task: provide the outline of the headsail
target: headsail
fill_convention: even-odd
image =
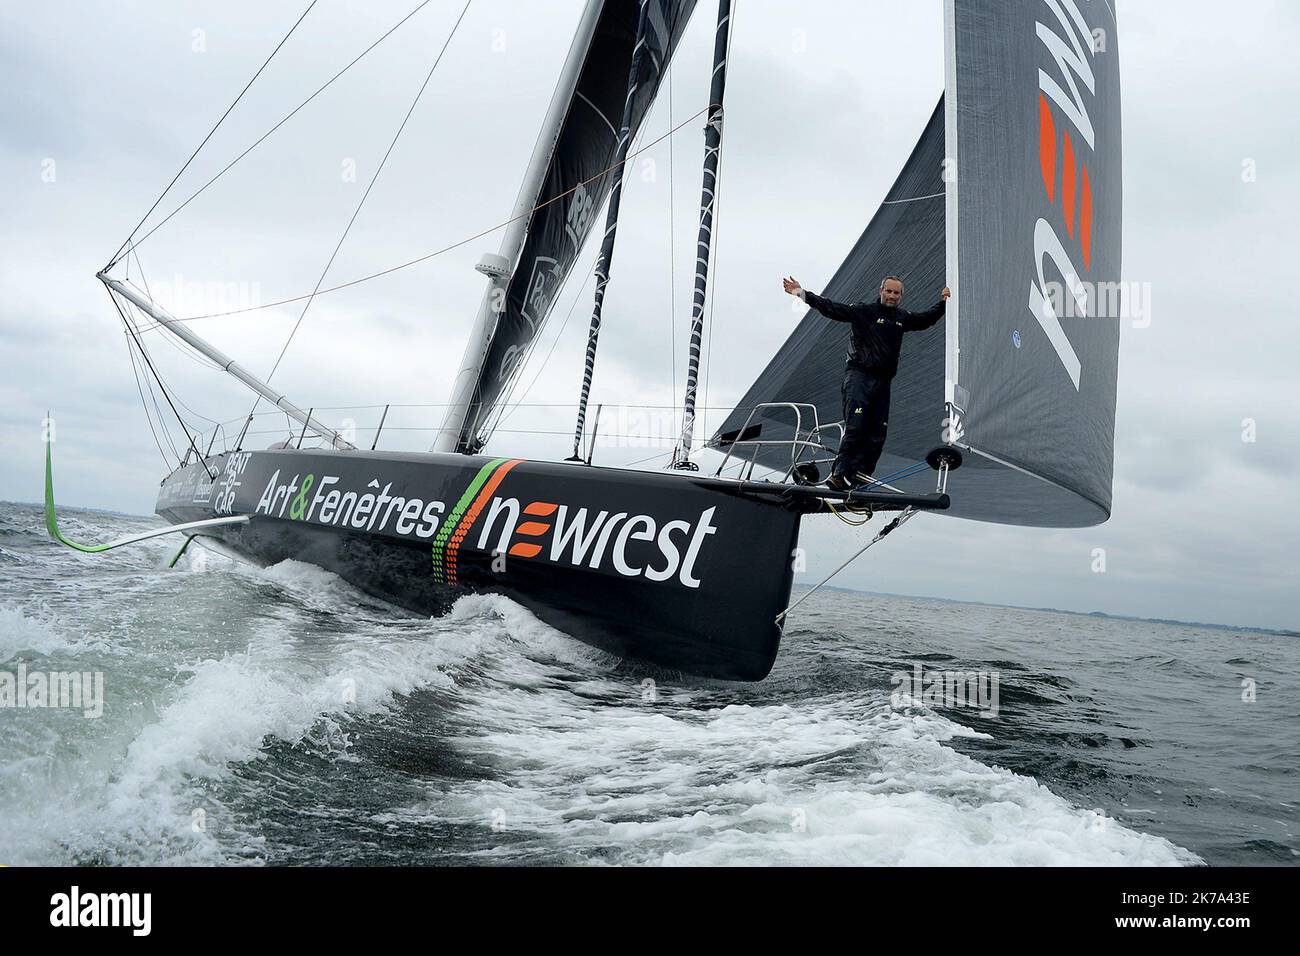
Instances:
[[[460,430],[457,449],[472,452],[482,446],[489,416],[545,319],[578,254],[615,179],[623,170],[610,168],[616,153],[619,120],[622,115],[641,4],[635,0],[605,0],[533,208],[537,207],[507,286],[501,311],[479,372],[470,410]],[[646,46],[632,114],[631,132],[634,136],[655,97],[666,67],[694,8],[695,0],[648,0]]]
[[[949,486],[956,503],[965,485],[990,476],[966,496],[997,496],[986,505],[994,518],[1020,524],[1081,525],[1103,522],[1110,514],[1120,318],[1121,208],[1121,133],[1119,55],[1113,1],[1041,0],[994,5],[961,1],[948,14],[949,45],[955,57],[956,90],[958,295],[957,355],[950,357],[957,403],[965,409],[964,442],[975,450]],[[994,85],[976,78],[1000,77]]]
[[[892,273],[903,276],[908,297],[927,307],[929,297],[942,287],[944,279],[943,117],[941,100],[899,176],[874,217],[821,294],[837,301],[871,300],[876,295],[880,277]],[[723,437],[742,428],[753,406],[768,402],[814,403],[822,424],[842,420],[841,384],[849,341],[849,327],[809,311],[710,442],[715,448],[723,444]],[[943,415],[944,331],[942,324],[907,337],[893,390],[888,440],[878,471],[885,474],[921,458],[938,443],[939,422]],[[761,426],[762,439],[779,439],[792,435],[793,420],[789,412],[761,410],[750,422]],[[759,463],[782,470],[789,464],[790,450],[782,446],[764,446],[758,456]],[[748,449],[740,457],[750,458]]]
[[[964,450],[964,465],[949,476],[950,515],[1012,524],[1067,527],[1100,523],[1110,514],[1119,319],[1121,193],[1119,77],[1114,2],[1081,5],[1075,0],[1016,0],[1004,3],[947,0],[945,39],[948,65],[946,91],[901,174],[824,294],[839,301],[874,298],[880,279],[890,272],[904,276],[909,307],[928,308],[945,282],[954,289],[944,324],[905,337],[899,372],[893,384],[888,438],[877,476],[899,470],[948,440]],[[848,329],[809,313],[709,443],[724,448],[757,404],[776,401],[815,403],[822,424],[842,420],[840,387]],[[789,414],[755,415],[764,439],[788,438],[793,430]],[[758,450],[757,461],[780,470],[789,465],[789,450],[767,445]],[[922,473],[907,488],[934,481]]]

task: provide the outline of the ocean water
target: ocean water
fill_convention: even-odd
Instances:
[[[416,618],[359,593],[336,576],[294,561],[259,570],[193,547],[173,571],[165,568],[177,545],[165,539],[103,555],[78,554],[48,541],[37,506],[0,504],[0,673],[99,672],[105,681],[102,716],[71,708],[0,707],[0,864],[395,864],[1296,865],[1300,755],[1300,637],[832,591],[818,592],[792,616],[774,673],[759,685],[712,682],[638,668],[585,647],[499,596],[467,596],[441,619]],[[60,515],[66,534],[91,540],[146,529],[155,520],[68,509]],[[982,709],[929,697],[930,676],[947,670],[987,674]],[[919,668],[925,680],[912,695],[896,675]]]

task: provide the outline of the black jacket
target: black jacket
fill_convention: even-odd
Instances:
[[[884,378],[892,378],[896,374],[904,332],[924,330],[934,325],[944,316],[946,301],[942,299],[931,309],[914,313],[901,308],[885,306],[878,301],[847,304],[834,302],[804,289],[806,304],[832,320],[852,323],[852,347],[847,357],[846,365]]]

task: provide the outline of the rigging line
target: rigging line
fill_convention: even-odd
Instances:
[[[673,453],[675,448],[667,451],[658,453],[649,457],[635,461],[620,467],[631,468],[637,465],[646,463],[646,462],[662,458],[669,458]]]
[[[928,462],[921,461],[900,470],[892,474],[880,479],[872,478],[870,484],[886,484],[887,482],[899,480],[918,474],[930,468]]]
[[[704,404],[700,430],[703,435],[708,435],[707,416],[709,387],[711,383],[711,358],[714,335],[715,311],[718,281],[720,270],[720,249],[717,241],[720,234],[721,189],[722,173],[721,151],[720,149],[716,176],[714,182],[714,208],[711,235],[713,249],[717,250],[711,258],[711,275],[708,289],[709,301],[709,313],[707,325],[707,343],[704,347],[704,369],[702,393]],[[707,447],[708,441],[704,439],[700,448]],[[690,456],[692,449],[687,448],[684,453]]]
[[[137,266],[147,297],[151,302],[153,299],[142,263],[136,248],[133,245],[128,252],[128,265],[129,263],[129,258],[133,255],[136,261]]]
[[[318,280],[316,287],[308,298],[286,344],[267,378],[268,383],[274,374],[287,349],[342,246],[381,174],[391,154],[407,125],[471,4],[473,0],[466,0],[465,4],[389,145],[374,174]]]
[[[263,63],[183,165],[119,248],[104,271],[112,268],[120,258],[123,250],[129,246],[134,236],[184,172],[238,103],[316,4],[317,0],[312,1]]]
[[[466,0],[465,4],[401,122],[318,279],[315,288],[304,304],[300,314],[266,379],[268,384],[277,370],[337,256],[407,125],[469,8],[473,0]],[[255,399],[250,415],[255,411],[262,397],[260,393]]]
[[[670,363],[671,367],[670,390],[671,402],[676,406],[676,360],[677,349],[675,331],[675,270],[676,266],[675,247],[675,211],[673,142],[670,136],[668,143],[669,158],[668,181],[670,198],[669,207],[669,268],[670,294],[668,315],[670,331]],[[672,128],[673,112],[673,89],[672,60],[667,66],[666,77],[668,88],[668,126]],[[676,423],[678,432],[681,424]]]
[[[785,619],[790,612],[823,586],[868,549],[919,512],[908,505],[895,519],[885,526],[865,545],[833,571],[776,616],[775,621],[778,625]]]
[[[124,336],[130,343],[130,330],[124,329]],[[154,397],[155,407],[156,405],[156,399],[153,395],[152,387],[150,385],[150,393],[151,397]],[[184,402],[181,402],[182,406],[186,407],[188,411],[193,411],[192,409],[188,409],[188,406],[184,406]],[[158,409],[160,417],[162,415],[161,411],[162,410]],[[177,400],[179,401],[179,396],[177,396]],[[171,443],[170,440],[169,438],[169,443]]]
[[[163,341],[174,351],[204,368],[219,372],[224,371],[222,367],[203,357],[198,353],[183,347],[169,337],[161,337]],[[161,327],[156,324],[143,328],[137,326],[138,331],[143,333]],[[198,415],[208,421],[213,421],[205,416]],[[194,412],[197,416],[199,413]]]
[[[149,391],[149,397],[158,416],[159,425],[166,439],[174,457],[179,461],[180,455],[165,424],[165,417],[158,404],[152,383],[149,378],[145,376],[145,384]],[[142,345],[140,349],[141,357],[145,355]],[[128,309],[127,316],[131,315]],[[128,335],[131,329],[128,327]],[[126,317],[123,324],[127,322]]]
[[[153,439],[166,468],[170,471],[175,467],[162,445],[155,427],[152,413],[149,408],[150,400],[145,398],[143,388],[140,381],[139,362],[129,339],[125,339],[137,386],[138,393],[141,399],[142,407],[146,415],[146,420],[149,425]],[[162,425],[161,419],[159,425],[160,429]]]
[[[518,408],[525,407],[523,402],[545,369],[551,358],[569,320],[572,316],[578,302],[582,300],[589,282],[594,274],[594,270],[588,270],[587,276],[569,308],[558,332],[553,340],[545,358],[542,362],[532,380],[524,391],[519,401],[510,405],[509,409],[499,414],[497,421],[492,427],[493,431],[507,420]]]
[[[145,241],[167,222],[270,136],[332,84],[430,2],[430,0],[425,0],[421,3],[338,72],[236,157],[194,193],[133,244],[137,246]]]
[[[543,429],[500,429],[505,434],[545,435],[550,436],[572,436],[572,432]],[[603,437],[634,439],[641,441],[653,441],[675,443],[676,438],[648,438],[642,434],[614,433],[602,433]],[[438,431],[438,426],[395,426],[385,425],[384,433],[391,431],[403,432],[407,431],[418,432]],[[277,428],[248,430],[243,437],[262,435],[284,435],[283,431]],[[373,429],[366,428],[359,431],[372,431]],[[293,430],[291,437],[297,434],[297,430]],[[665,451],[664,455],[672,453]]]
[[[588,270],[581,287],[572,301],[560,328],[552,342],[546,356],[518,402],[510,405],[509,398],[522,375],[522,371],[534,353],[535,335],[524,361],[519,365],[520,375],[511,379],[504,394],[504,398],[498,404],[496,421],[487,432],[484,443],[489,440],[493,432],[518,408],[523,406],[523,402],[545,369],[549,361],[578,302],[582,300],[588,284],[595,273],[595,263]],[[646,125],[643,121],[632,144],[632,150],[635,151],[638,143],[645,133]],[[561,288],[561,295],[572,276],[571,270],[565,277],[564,284]],[[542,329],[549,322],[550,313],[542,319]],[[577,408],[577,402],[563,406]],[[511,407],[506,411],[506,404]],[[635,154],[630,152],[629,157]]]
[[[171,337],[164,337],[163,341],[180,354],[213,370],[222,371],[220,366],[200,359],[194,354],[187,352],[171,341]],[[218,424],[215,420],[199,413],[181,399],[180,395],[173,390],[176,401],[194,416],[211,424]],[[133,317],[132,324],[138,332],[138,316],[136,306],[128,301],[127,306],[127,313]],[[141,341],[141,351],[145,353],[145,347]],[[160,384],[162,384],[161,376],[159,376]],[[139,261],[137,256],[137,265]]]
[[[549,205],[562,200],[580,188],[584,188],[611,171],[619,164],[614,163],[585,180],[520,214],[432,252],[400,264],[309,294],[304,294],[245,308],[173,319],[175,321],[187,321],[224,317],[271,308],[302,301],[316,295],[324,295],[345,289],[401,270],[430,260],[506,227],[517,220],[527,218]],[[642,152],[646,152],[663,140],[673,135],[707,111],[706,107],[686,119],[664,135],[647,144],[635,153],[629,153],[628,160]]]
[[[212,362],[191,349],[183,349],[180,345],[173,341],[171,336],[162,336],[163,340],[178,353],[207,368],[217,371],[225,371],[220,366]],[[144,268],[136,247],[132,245],[125,258],[129,268],[130,259],[134,256],[141,279],[144,284],[144,294],[149,301],[154,301]],[[198,413],[180,399],[177,393],[177,399],[187,410],[208,422],[214,421]],[[134,304],[128,302],[128,310],[132,315],[136,315]],[[138,314],[136,320],[136,330],[140,332],[140,324]],[[159,327],[156,322],[151,328]]]
[[[146,414],[146,418],[156,445],[166,467],[170,469],[171,465],[157,437],[153,422],[148,410],[148,404],[144,397],[139,378],[137,363],[130,339],[124,336],[124,342],[128,350],[128,354],[131,364],[139,395],[141,399],[142,407]]]
[[[343,410],[362,411],[386,408],[393,409],[444,409],[450,407],[452,403],[379,403],[366,405],[313,406],[314,411],[334,411]],[[606,406],[613,408],[672,410],[678,406],[666,404],[649,404],[604,402]],[[575,402],[535,403],[519,402],[513,404],[511,408],[554,408],[571,409],[577,407]],[[248,416],[242,415],[216,424],[233,425],[244,421]],[[280,409],[258,412],[254,417],[267,417],[280,415]],[[730,412],[736,410],[729,406],[707,406],[710,410]]]
[[[479,434],[487,434],[483,439],[483,445],[489,440],[496,428],[506,420],[506,407],[509,403],[509,399],[521,378],[526,366],[535,352],[536,334],[529,343],[528,352],[523,362],[518,363],[515,371],[503,392],[503,396],[498,402],[496,411],[496,422]],[[586,277],[581,288],[571,304],[565,319],[542,364],[521,397],[520,402],[511,407],[510,412],[520,406],[548,363],[577,303],[581,300],[588,283],[594,274],[594,263]],[[648,125],[646,116],[640,124],[626,159],[630,159],[639,152],[638,145],[645,135]],[[565,277],[559,294],[562,295],[572,276],[572,270]],[[549,313],[543,318],[541,326],[538,330],[539,335],[551,318]],[[671,128],[667,134],[671,148]],[[620,164],[614,163],[606,170],[611,170]],[[671,113],[668,120],[671,126]],[[652,102],[650,110],[656,105]],[[576,403],[572,407],[578,407]]]
[[[136,328],[139,333],[144,334],[164,327],[164,322],[156,320],[151,316],[137,315],[138,324]],[[129,279],[123,279],[123,284],[131,286],[136,292],[153,302],[158,303],[153,298],[148,288],[147,281],[144,289]],[[131,256],[127,256],[125,260],[129,265]],[[140,260],[137,252],[135,257],[138,264]],[[219,366],[213,364],[214,369],[222,370]],[[135,308],[133,304],[128,301],[129,308]]]
[[[709,268],[712,255],[720,161],[723,135],[726,66],[729,49],[730,0],[719,0],[710,88],[708,117],[705,124],[698,230],[694,258],[694,292],[691,312],[687,370],[680,438],[677,453],[670,465],[672,469],[698,471],[700,467],[691,460],[696,428],[696,404],[700,389],[700,361],[703,350],[709,295],[713,288],[709,281]]]
[[[725,178],[723,174],[724,150],[720,144],[714,186],[715,193],[711,237],[712,261],[712,277],[709,288],[710,298],[709,304],[708,343],[705,354],[705,368],[703,394],[704,399],[702,427],[702,434],[708,434],[707,424],[708,396],[711,383],[711,364],[712,346],[715,333],[715,310],[721,258],[720,228],[722,220],[721,213],[721,192]],[[730,64],[732,46],[736,32],[737,12],[740,5],[739,0],[734,0],[730,13],[730,25],[727,38],[726,63]],[[706,438],[702,443],[701,450],[709,445]],[[692,450],[688,447],[684,452],[689,456]]]
[[[606,205],[601,247],[596,262],[597,280],[586,345],[571,460],[581,460],[580,444],[585,434],[587,414],[599,343],[599,337],[607,288],[612,270],[613,257],[617,247],[617,235],[626,169],[614,176]],[[620,132],[615,145],[615,154],[618,160],[624,160],[630,146],[630,131],[635,119],[636,94],[640,86],[640,75],[645,53],[651,41],[648,35],[650,26],[648,0],[641,0],[623,107],[620,120]],[[657,83],[658,65],[651,57],[653,74]]]
[[[170,433],[170,429],[165,425],[166,417],[158,403],[152,382],[147,376],[144,381],[150,393],[150,398],[158,415],[160,426],[175,458],[179,462],[182,457]],[[158,380],[161,390],[162,382],[160,376]],[[143,358],[145,354],[142,349],[141,354]]]
[[[145,385],[149,392],[149,399],[152,403],[158,418],[159,427],[172,453],[173,458],[179,462],[180,455],[165,423],[166,419],[158,404],[152,381],[146,376],[144,380]]]
[[[212,477],[188,429],[168,394],[141,343],[137,334],[118,304],[116,296],[110,292],[110,298],[119,314],[131,332],[132,338],[140,349],[141,354],[150,370],[158,380],[159,387],[186,435],[190,447],[195,453],[197,459],[203,466],[205,471]]]

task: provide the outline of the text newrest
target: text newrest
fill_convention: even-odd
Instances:
[[[552,562],[599,569],[608,555],[613,568],[620,575],[662,582],[675,578],[685,587],[698,588],[702,582],[695,574],[695,565],[706,538],[718,530],[711,522],[717,507],[705,509],[697,521],[671,520],[660,525],[650,515],[601,510],[593,514],[590,508],[560,505],[555,513],[548,550],[542,551]],[[521,512],[521,504],[518,498],[495,498],[483,522],[477,541],[478,550],[506,554]],[[638,554],[642,561],[632,563]],[[649,545],[631,545],[643,541]]]

